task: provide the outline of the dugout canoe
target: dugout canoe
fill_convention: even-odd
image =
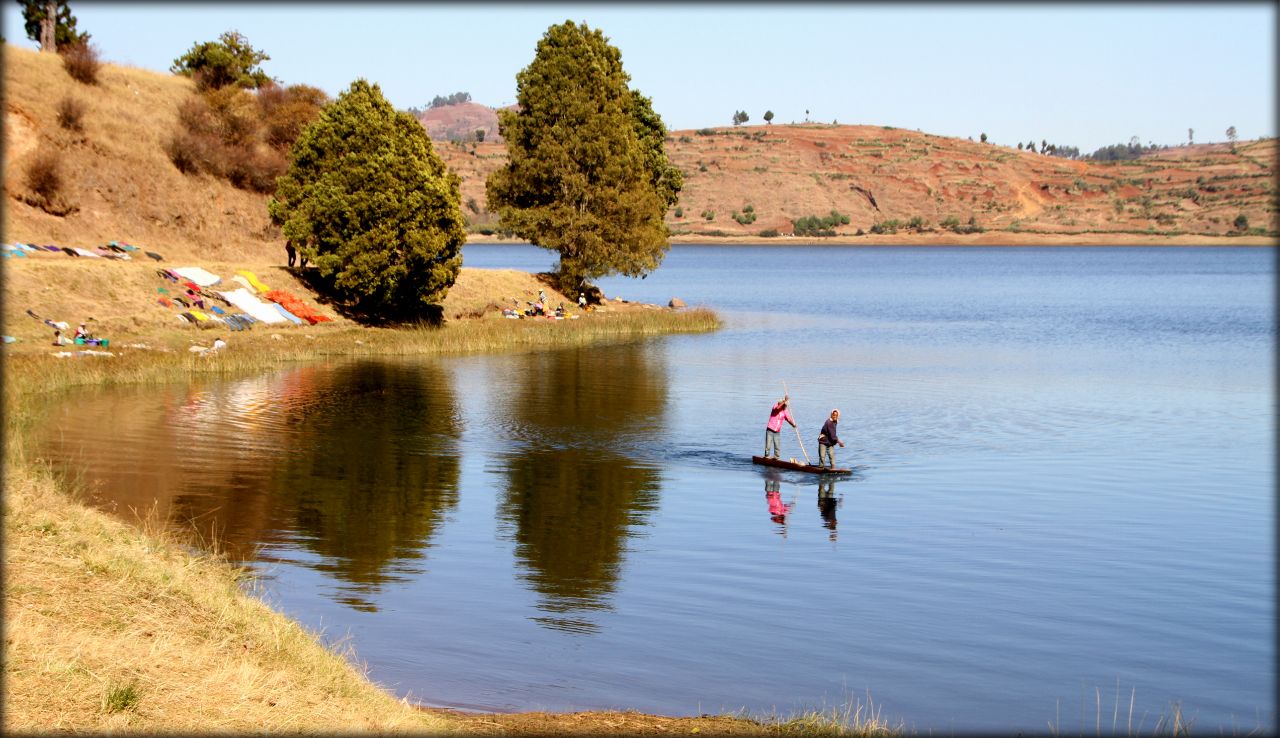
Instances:
[[[760,456],[752,456],[752,462],[755,464],[779,468],[818,474],[846,474],[851,473],[851,469],[841,468],[832,468]]]

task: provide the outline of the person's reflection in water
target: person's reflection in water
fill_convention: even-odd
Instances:
[[[786,522],[786,517],[790,512],[795,503],[783,503],[780,494],[780,481],[778,476],[770,474],[765,477],[765,495],[771,520],[779,526],[778,533],[785,537],[787,533]]]
[[[817,504],[824,527],[829,530],[829,540],[833,541],[837,540],[837,520],[836,511],[842,501],[842,497],[837,497],[835,490],[835,482],[833,478],[828,477],[819,480]]]

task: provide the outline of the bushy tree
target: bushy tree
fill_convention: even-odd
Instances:
[[[774,114],[772,110],[768,110],[763,114],[763,119],[767,124],[771,125],[771,121],[775,118]]]
[[[561,289],[575,295],[590,280],[610,274],[641,276],[658,267],[668,247],[664,213],[675,201],[682,183],[662,148],[666,129],[646,98],[628,88],[629,76],[623,71],[620,53],[599,30],[570,21],[550,27],[537,44],[534,60],[517,75],[517,110],[499,110],[499,131],[507,143],[509,162],[487,178],[488,209],[499,214],[500,228],[560,254],[557,276]]]
[[[631,105],[630,112],[634,128],[644,152],[649,181],[663,204],[664,210],[675,205],[683,186],[683,175],[679,168],[670,162],[666,155],[664,146],[667,130],[659,115],[652,109],[652,101],[637,90],[631,90]]]
[[[41,44],[41,51],[49,51],[79,44],[87,44],[91,34],[79,32],[76,28],[76,19],[71,13],[68,3],[64,0],[53,2],[46,0],[18,0],[18,4],[22,7],[22,14],[24,22],[24,29],[29,39]],[[41,37],[44,23],[48,16],[49,5],[55,6],[53,36],[53,47],[46,48],[47,40]]]
[[[987,134],[984,132],[980,134],[980,142],[985,143],[987,142],[988,138]]]
[[[740,111],[735,111],[733,118],[733,125],[737,126],[748,121],[750,116],[744,111],[738,110]]]
[[[231,85],[252,89],[262,87],[274,81],[258,66],[271,58],[266,53],[253,48],[245,37],[237,31],[232,30],[222,33],[218,40],[197,43],[184,55],[175,59],[170,71],[175,74],[193,77],[200,89],[217,89]]]
[[[271,217],[302,258],[314,262],[324,289],[371,322],[419,318],[429,314],[431,305],[441,302],[461,268],[461,247],[466,237],[460,205],[459,179],[445,168],[422,125],[409,114],[396,111],[377,87],[362,79],[354,82],[305,129],[293,147],[289,171],[279,179],[277,191],[268,206]]]
[[[1226,129],[1226,135],[1231,145],[1232,152],[1235,152],[1236,148],[1237,134],[1236,126],[1231,126]]]

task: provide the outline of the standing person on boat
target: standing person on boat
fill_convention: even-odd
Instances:
[[[764,457],[768,458],[771,444],[773,449],[773,458],[778,460],[780,452],[780,434],[782,423],[786,420],[794,429],[796,425],[789,410],[789,395],[786,395],[772,407],[766,428]]]
[[[830,468],[835,469],[834,446],[838,445],[843,448],[845,444],[838,437],[837,428],[839,416],[839,409],[833,409],[829,417],[823,425],[818,438],[819,450],[819,467],[829,464]]]

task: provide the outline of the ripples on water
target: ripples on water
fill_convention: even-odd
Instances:
[[[1274,730],[1273,255],[1262,249],[941,249],[739,248],[673,249],[665,266],[645,281],[604,280],[605,293],[664,304],[672,296],[718,308],[727,325],[720,333],[555,353],[429,361],[357,361],[289,369],[246,380],[101,391],[53,410],[44,451],[61,464],[83,465],[98,502],[119,511],[159,507],[220,537],[267,576],[269,600],[311,627],[350,636],[374,680],[429,703],[490,710],[618,708],[685,714],[741,709],[784,713],[870,694],[888,717],[920,730],[1041,730],[1061,712],[1060,730],[1087,729],[1095,690],[1136,689],[1137,715],[1159,715],[1175,699],[1201,730],[1233,725]],[[751,466],[748,457],[762,448],[764,415],[786,381],[809,455],[816,458],[816,428],[834,406],[842,410],[840,462],[855,474],[834,481]],[[546,253],[527,247],[468,247],[467,264],[539,271],[552,265]],[[795,433],[785,428],[783,455],[802,457]],[[148,458],[147,465],[117,468],[115,458]]]

